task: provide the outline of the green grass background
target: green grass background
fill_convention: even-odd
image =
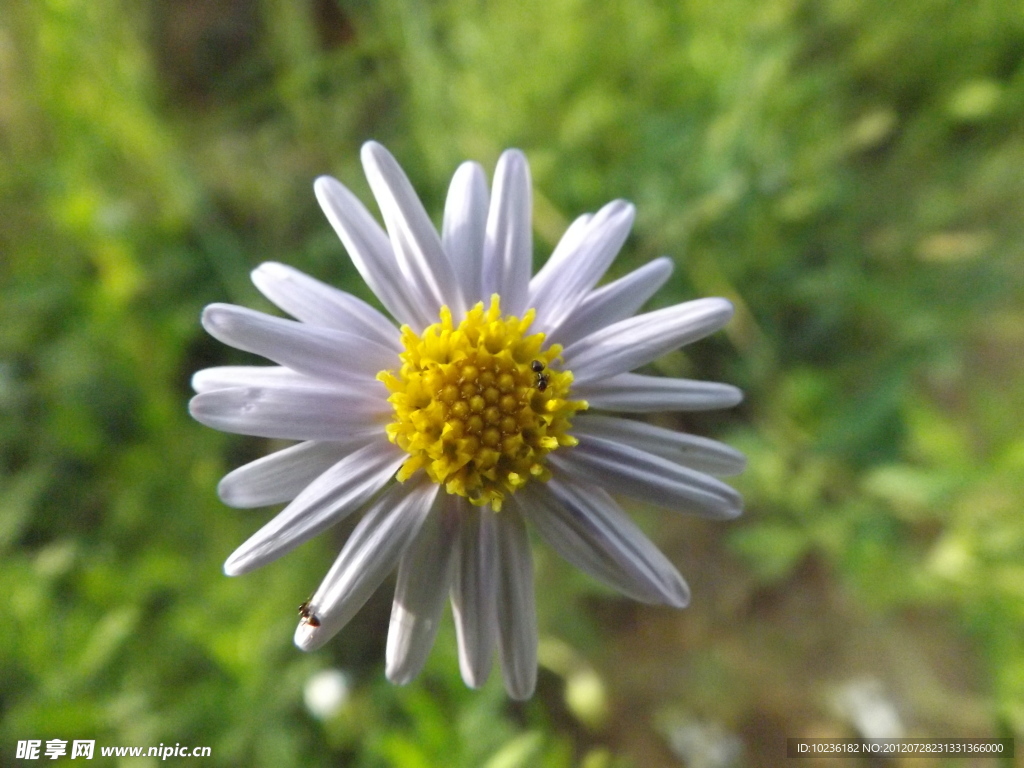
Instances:
[[[208,766],[765,767],[784,763],[785,736],[855,736],[857,729],[839,702],[851,686],[875,686],[898,712],[909,736],[1024,736],[1024,9],[1011,0],[527,0],[396,2],[361,0],[1,0],[0,5],[0,765],[13,764],[17,739],[86,738],[103,745],[209,745]],[[638,221],[613,274],[669,253],[679,268],[654,305],[707,295],[727,295],[739,309],[727,331],[658,363],[661,372],[737,383],[748,399],[732,412],[665,419],[661,422],[724,439],[748,452],[750,468],[735,481],[748,501],[744,518],[723,525],[635,507],[630,509],[691,582],[694,604],[683,612],[629,604],[537,548],[542,671],[534,700],[509,704],[496,674],[481,692],[463,689],[448,620],[423,676],[405,689],[384,682],[383,651],[390,597],[387,586],[325,650],[305,655],[290,643],[298,606],[324,575],[347,530],[336,530],[246,578],[223,577],[220,564],[270,513],[226,509],[214,495],[220,475],[272,448],[264,441],[220,434],[188,418],[189,377],[197,368],[246,359],[206,337],[197,321],[203,304],[224,300],[269,309],[247,280],[261,260],[280,260],[369,298],[311,194],[312,178],[330,172],[370,201],[357,150],[370,137],[385,143],[401,161],[437,221],[457,162],[475,158],[490,170],[503,147],[520,146],[531,160],[535,186],[535,262],[542,263],[572,217],[621,196],[637,203]],[[352,677],[351,700],[323,723],[303,707],[302,688],[313,673],[334,666]],[[915,760],[916,767],[967,763]]]

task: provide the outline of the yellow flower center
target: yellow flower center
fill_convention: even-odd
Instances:
[[[434,482],[480,506],[488,504],[498,511],[504,498],[532,479],[546,481],[551,475],[545,464],[545,455],[559,447],[578,443],[568,432],[573,414],[588,407],[586,402],[568,400],[572,373],[552,366],[560,359],[561,345],[544,348],[544,333],[525,335],[536,314],[531,308],[522,318],[501,315],[499,296],[493,295],[488,310],[479,302],[457,326],[447,305],[440,309],[440,321],[429,326],[419,336],[406,325],[401,329],[404,348],[400,371],[383,371],[377,376],[388,388],[396,419],[386,427],[389,439],[410,454],[396,476],[401,482],[422,468]]]

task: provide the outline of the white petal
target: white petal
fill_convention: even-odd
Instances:
[[[569,346],[563,354],[566,367],[574,372],[575,381],[581,383],[629,371],[652,361],[670,351],[704,337],[724,326],[733,313],[733,304],[722,298],[708,298],[688,302],[634,317],[597,331]]]
[[[342,459],[347,454],[365,445],[372,439],[376,439],[380,436],[375,434],[373,438],[355,439],[334,442],[318,441],[306,441],[275,452],[240,467],[225,475],[218,485],[218,495],[224,503],[237,508],[252,508],[270,505],[292,500],[297,495],[318,476]]]
[[[531,697],[535,687],[537,674],[537,635],[532,558],[525,526],[518,512],[511,508],[495,514],[499,568],[498,572],[497,597],[498,636],[502,670],[506,688],[512,698],[520,700]]]
[[[391,682],[401,685],[408,683],[420,672],[427,658],[436,635],[445,601],[451,585],[453,567],[459,539],[459,514],[446,494],[435,505],[415,540],[402,557],[399,568],[388,636],[386,658],[386,675]]]
[[[275,317],[250,309],[226,304],[210,304],[203,310],[202,325],[215,338],[235,348],[257,354],[299,372],[340,384],[374,379],[378,371],[398,367],[399,360],[394,350],[355,334]]]
[[[468,686],[478,688],[485,683],[490,673],[497,632],[496,596],[497,582],[497,550],[494,513],[488,508],[476,507],[457,497],[457,510],[462,520],[451,593],[451,599],[458,642],[460,668],[463,679]]]
[[[411,290],[416,291],[421,323],[417,330],[437,321],[441,305],[446,305],[458,314],[465,308],[462,293],[450,261],[442,246],[439,236],[408,179],[395,159],[382,145],[371,141],[363,145],[361,155],[365,172],[384,219],[396,258]]]
[[[333,177],[321,176],[314,182],[314,190],[321,207],[344,245],[353,263],[364,280],[391,315],[401,323],[416,323],[419,312],[418,302],[412,288],[404,277],[395,258],[388,236],[355,195]]]
[[[304,375],[282,366],[220,366],[200,370],[194,374],[191,383],[194,390],[200,393],[223,389],[244,387],[301,388],[314,388],[323,389],[325,385],[323,381]],[[345,391],[350,391],[351,387],[347,389],[339,388]]]
[[[457,277],[460,281],[467,307],[471,307],[478,301],[485,301],[489,298],[482,295],[481,286],[489,194],[483,169],[477,163],[467,162],[459,166],[451,182],[445,207],[442,231],[442,243],[452,262]]]
[[[660,257],[617,280],[589,293],[560,325],[551,329],[551,336],[560,344],[567,346],[599,329],[633,316],[664,284],[672,273],[674,263],[666,257]]]
[[[591,408],[636,413],[646,413],[666,411],[702,411],[733,407],[744,399],[741,390],[729,384],[626,373],[613,376],[572,385],[572,396],[586,400]]]
[[[687,468],[653,454],[629,446],[590,436],[581,436],[579,444],[572,449],[549,454],[549,461],[570,477],[588,480],[612,492],[619,493],[662,507],[718,519],[728,519],[738,516],[742,509],[742,499],[739,493],[724,483],[708,475]]]
[[[382,346],[398,351],[402,350],[399,331],[385,316],[365,302],[352,295],[321,282],[291,267],[275,262],[265,262],[255,269],[251,276],[256,287],[269,299],[282,309],[303,322],[353,333],[371,340]]]
[[[626,240],[635,216],[635,207],[623,200],[616,200],[604,206],[589,222],[570,253],[556,261],[549,260],[530,283],[530,306],[535,307],[537,312],[534,327],[536,331],[548,333],[562,324],[605,273]]]
[[[383,438],[347,456],[319,476],[308,486],[284,509],[233,553],[224,564],[225,573],[232,576],[241,575],[272,561],[336,523],[360,507],[388,482],[407,455]]]
[[[532,264],[532,193],[528,163],[521,151],[512,149],[504,152],[499,159],[495,173],[488,217],[483,274],[483,298],[495,293],[500,295],[503,314],[521,316],[527,308],[528,291]]]
[[[714,475],[723,476],[738,474],[745,468],[746,460],[742,453],[723,443],[683,432],[667,429],[639,421],[586,413],[573,420],[573,435],[587,435],[622,443],[684,465],[696,470]]]
[[[353,617],[392,570],[417,535],[433,504],[439,487],[421,475],[419,480],[394,485],[369,508],[350,536],[335,563],[309,602],[310,609],[320,623],[317,627],[303,620],[296,629],[294,641],[301,649],[308,651],[316,649],[336,634]]]
[[[200,423],[222,431],[260,437],[294,440],[343,440],[384,434],[383,423],[393,411],[383,395],[358,394],[325,387],[241,387],[204,392],[193,397],[189,404],[190,414]]]
[[[553,549],[569,562],[595,578],[637,600],[648,603],[663,603],[678,607],[684,607],[689,601],[689,591],[678,571],[602,488],[553,479],[545,484],[532,483],[515,495],[519,508]]]
[[[587,232],[590,221],[594,218],[593,214],[587,213],[579,216],[572,222],[555,247],[545,264],[531,279],[529,287],[529,295],[533,297],[541,282],[545,280],[544,273],[558,266],[567,258],[575,252],[578,245]]]

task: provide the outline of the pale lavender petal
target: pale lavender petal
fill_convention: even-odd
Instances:
[[[503,314],[521,316],[527,308],[529,282],[532,269],[532,192],[528,162],[522,152],[513,149],[504,151],[496,167],[488,218],[483,273],[483,297],[496,293],[500,295]]]
[[[224,564],[224,572],[232,576],[249,572],[277,558],[333,525],[363,505],[392,478],[407,455],[382,437],[378,440],[347,456],[319,476],[310,484],[284,509],[233,553]]]
[[[355,195],[334,178],[323,176],[315,180],[314,190],[321,207],[344,245],[354,265],[367,284],[391,315],[401,323],[415,323],[419,310],[415,295],[403,276],[392,250],[388,236]]]
[[[564,352],[565,366],[579,383],[596,380],[633,370],[673,350],[709,335],[723,327],[732,315],[732,304],[724,299],[697,299],[632,317],[593,333],[568,347]]]
[[[384,423],[393,411],[383,395],[355,393],[324,387],[273,387],[266,386],[221,389],[200,393],[189,402],[190,415],[202,424],[222,431],[261,437],[291,440],[343,440],[378,434],[384,436]]]
[[[708,475],[687,468],[651,453],[600,438],[581,436],[578,445],[569,450],[551,453],[548,458],[552,465],[571,477],[584,479],[601,486],[614,493],[620,493],[661,507],[717,519],[729,519],[738,516],[742,510],[742,497],[735,489]]]
[[[319,379],[315,379],[282,366],[220,366],[200,370],[192,376],[192,387],[198,393],[202,393],[222,389],[245,387],[262,387],[283,388],[288,387],[325,389],[325,382]],[[352,391],[352,386],[336,388],[344,391]]]
[[[743,395],[741,390],[729,384],[626,373],[573,384],[572,396],[585,399],[593,409],[598,409],[636,413],[647,413],[667,411],[703,411],[733,407],[742,401]]]
[[[421,670],[428,656],[436,635],[445,601],[452,582],[453,568],[459,540],[460,518],[450,496],[444,495],[435,505],[416,538],[400,561],[388,636],[386,656],[386,676],[393,683],[403,685],[411,681]]]
[[[445,304],[458,314],[464,309],[464,301],[459,283],[438,234],[408,179],[395,159],[382,145],[371,141],[363,145],[361,155],[365,172],[384,219],[396,258],[411,290],[416,291],[420,323],[417,331],[438,320],[440,307]]]
[[[652,261],[617,280],[590,292],[569,315],[556,327],[552,327],[550,332],[551,338],[564,346],[569,345],[599,329],[633,316],[666,282],[673,270],[673,262],[665,256]]]
[[[306,441],[275,452],[237,468],[223,477],[218,486],[218,495],[224,503],[237,508],[252,508],[270,505],[292,500],[318,476],[350,453],[379,438],[379,432],[370,437],[355,438],[339,441]]]
[[[598,486],[585,485],[554,478],[545,484],[531,483],[516,494],[516,501],[521,511],[553,549],[569,562],[595,578],[637,600],[648,603],[663,603],[677,607],[684,607],[689,601],[689,591],[678,571],[619,507],[613,499]]]
[[[670,351],[704,337],[724,326],[733,313],[733,305],[721,297],[696,300],[637,316],[597,331],[570,345],[563,354],[566,368],[572,370],[576,381],[580,383],[601,379],[631,370],[650,362]]]
[[[379,371],[396,367],[399,361],[394,350],[355,334],[271,316],[251,309],[225,304],[210,304],[203,310],[202,324],[209,333],[222,342],[238,349],[254,353],[299,372],[336,383],[374,379]]]
[[[742,453],[721,442],[635,420],[618,418],[588,413],[573,419],[573,435],[586,435],[623,443],[633,447],[662,457],[699,471],[719,476],[733,475],[742,472],[747,462]]]
[[[531,279],[529,286],[529,295],[532,297],[542,281],[546,280],[544,276],[545,272],[556,268],[567,258],[575,252],[578,245],[588,230],[589,223],[595,215],[588,213],[579,216],[572,222],[541,269]]]
[[[632,225],[635,214],[635,207],[622,199],[606,204],[590,221],[570,254],[554,262],[550,260],[538,273],[530,283],[530,306],[535,307],[537,313],[534,325],[536,331],[548,333],[562,324],[604,274],[625,242]]]
[[[419,479],[394,485],[370,506],[352,533],[331,569],[308,603],[310,611],[317,619],[317,626],[307,621],[301,621],[295,632],[294,640],[297,646],[306,651],[316,650],[345,626],[394,568],[405,551],[417,536],[433,505],[439,486],[421,475]]]
[[[265,262],[255,269],[251,276],[256,287],[277,306],[302,322],[327,327],[360,335],[382,346],[398,351],[402,350],[399,331],[389,319],[365,302],[350,294],[323,283],[296,269],[276,262]]]
[[[457,278],[461,281],[463,295],[469,308],[479,301],[487,301],[488,297],[483,296],[481,286],[489,195],[485,174],[480,164],[467,162],[459,166],[451,182],[445,207],[442,231],[442,243],[452,262]]]
[[[498,558],[497,606],[498,636],[502,670],[506,689],[513,699],[523,700],[531,696],[535,688],[537,673],[537,634],[532,557],[525,526],[519,513],[512,509],[503,510],[495,515]]]
[[[496,594],[497,586],[497,550],[494,513],[489,508],[473,506],[460,497],[456,499],[457,510],[462,519],[451,592],[451,599],[458,643],[460,667],[463,679],[468,686],[478,688],[485,683],[490,673],[497,634]]]

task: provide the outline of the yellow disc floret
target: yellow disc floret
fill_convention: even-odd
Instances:
[[[457,326],[448,307],[441,307],[439,320],[418,335],[407,326],[402,327],[403,354],[400,371],[383,371],[377,376],[388,388],[396,419],[386,428],[389,439],[410,454],[396,476],[401,482],[422,468],[433,481],[444,486],[448,493],[462,495],[475,504],[499,510],[504,498],[532,479],[546,481],[550,476],[544,457],[554,449],[578,443],[568,432],[573,414],[588,407],[585,401],[568,400],[573,374],[551,366],[560,359],[561,345],[544,346],[544,333],[525,335],[536,314],[531,308],[522,318],[501,315],[499,296],[494,295],[487,310],[479,302]]]

